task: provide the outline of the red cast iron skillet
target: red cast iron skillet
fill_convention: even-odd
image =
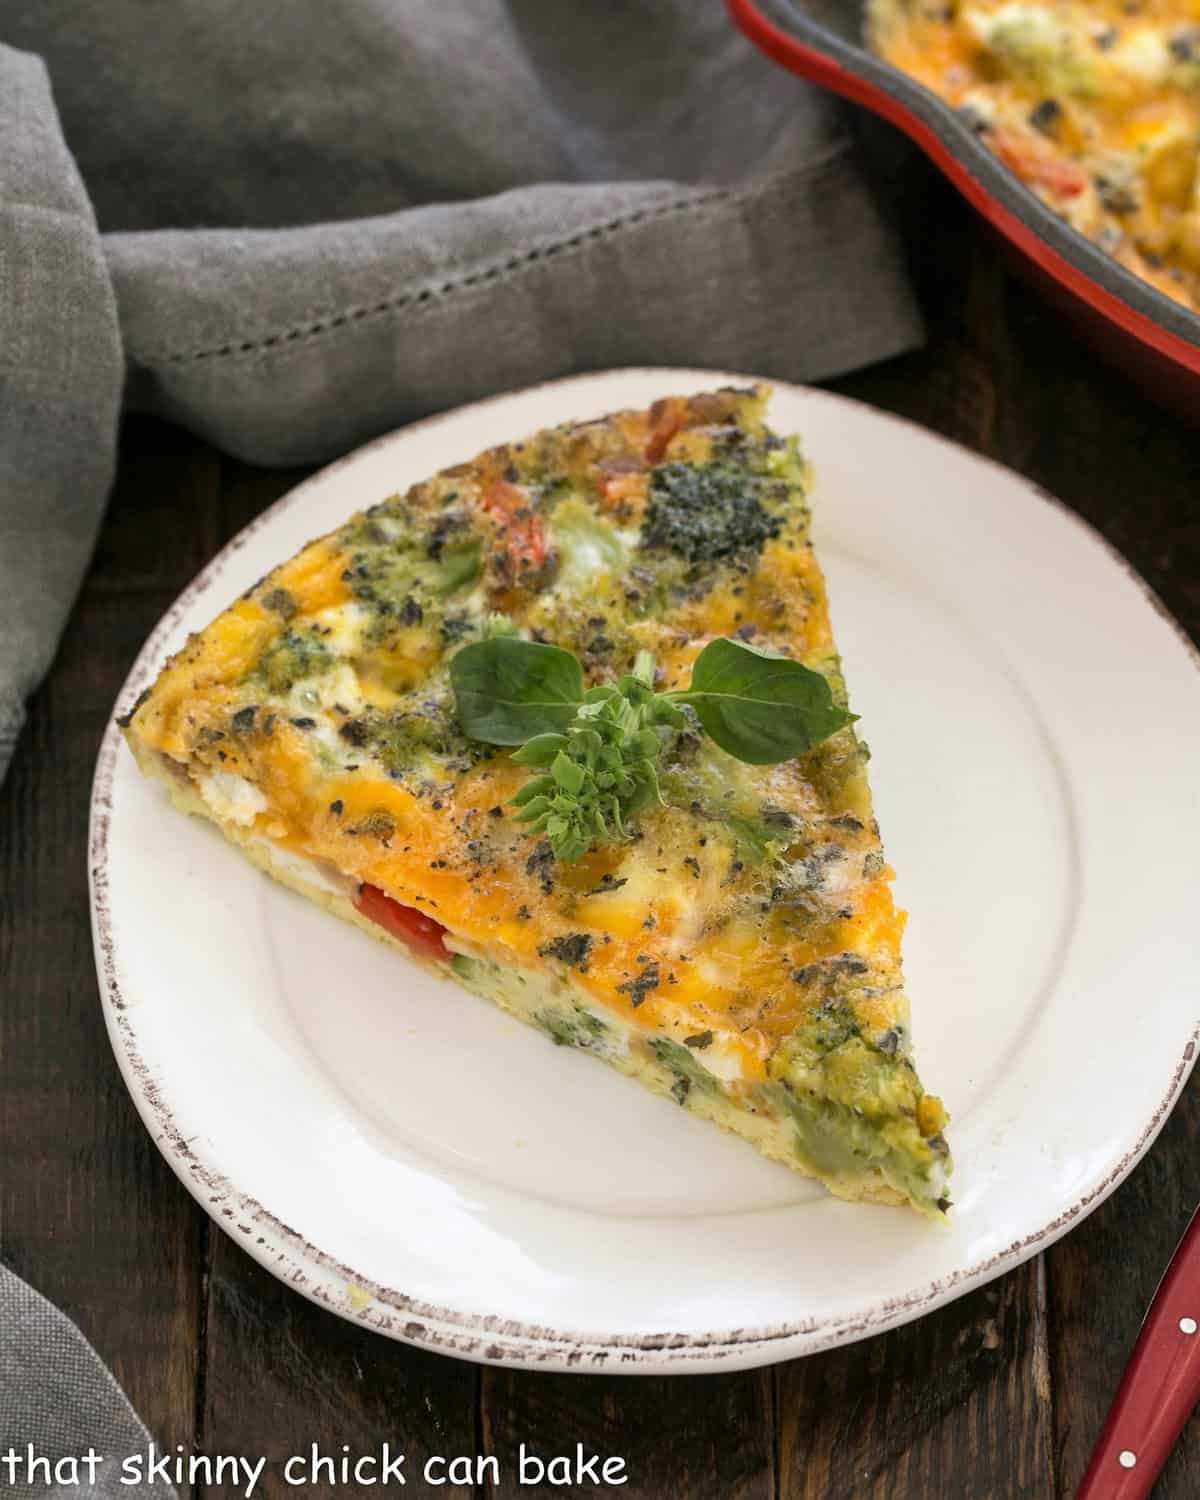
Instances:
[[[953,110],[923,85],[867,50],[864,38],[865,0],[726,0],[737,25],[769,56],[793,71],[867,107],[906,132],[1019,254],[1031,275],[1095,348],[1150,392],[1193,421],[1200,420],[1200,315],[1177,303],[1110,258],[1058,216],[998,160]]]

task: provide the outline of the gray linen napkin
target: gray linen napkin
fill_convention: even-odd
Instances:
[[[411,418],[470,398],[567,372],[624,364],[689,364],[813,380],[901,352],[920,339],[920,326],[893,240],[834,103],[761,58],[733,29],[719,0],[296,0],[283,7],[228,0],[41,0],[0,8],[0,777],[9,760],[26,699],[47,667],[87,562],[112,472],[120,402],[183,422],[244,459],[268,464],[319,461]],[[0,1435],[28,1442],[48,1400],[68,1423],[113,1412],[113,1392],[72,1330],[8,1277],[0,1283],[0,1349],[25,1348],[25,1404],[10,1417],[0,1390]]]
[[[148,1470],[145,1462],[150,1436],[102,1362],[73,1323],[15,1275],[0,1265],[0,1454],[14,1449],[19,1466],[12,1469],[0,1461],[0,1500],[76,1500],[86,1497],[170,1500],[176,1493],[167,1482],[121,1484],[123,1459],[141,1455],[143,1465],[124,1476],[130,1481]],[[81,1459],[92,1450],[104,1461],[95,1469],[95,1484],[85,1483],[92,1471],[85,1467],[57,1467],[62,1460]],[[28,1471],[29,1451],[46,1463]]]
[[[55,120],[48,81],[42,63],[0,47],[0,778],[5,771],[22,718],[22,699],[45,671],[90,552],[113,469],[122,362],[114,301],[90,203]]]

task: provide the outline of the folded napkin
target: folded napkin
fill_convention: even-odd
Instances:
[[[23,715],[22,702],[48,664],[89,555],[113,469],[123,366],[114,297],[88,197],[56,123],[46,72],[37,60],[0,48],[0,360],[0,778],[4,774]]]
[[[168,1482],[135,1482],[138,1475],[147,1473],[150,1437],[106,1368],[72,1322],[14,1274],[0,1265],[0,1454],[14,1453],[13,1467],[0,1461],[0,1500],[76,1500],[89,1496],[104,1500],[172,1500],[176,1492]],[[92,1467],[83,1462],[92,1453],[100,1460]],[[123,1473],[122,1466],[127,1457],[135,1463]]]
[[[149,10],[131,0],[41,0],[0,13],[0,505],[0,776],[10,756],[26,698],[47,666],[88,557],[111,476],[123,380],[126,406],[181,421],[243,459],[267,464],[319,462],[406,420],[474,397],[576,370],[645,363],[708,365],[801,379],[825,377],[911,347],[921,330],[893,242],[834,103],[772,65],[735,32],[718,0],[292,0],[287,7],[249,7],[240,0],[181,0]]]

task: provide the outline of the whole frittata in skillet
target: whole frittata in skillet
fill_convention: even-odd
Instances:
[[[209,817],[268,873],[538,1027],[554,1042],[590,1052],[841,1195],[944,1212],[949,1161],[941,1102],[923,1091],[912,1061],[897,912],[829,622],[823,580],[809,537],[808,473],[797,443],[765,428],[766,391],[722,389],[551,431],[489,451],[356,515],[279,567],[186,644],[122,723],[134,755],[186,811]]]

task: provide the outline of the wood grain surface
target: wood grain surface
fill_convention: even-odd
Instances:
[[[0,798],[0,1255],[81,1324],[163,1444],[279,1458],[317,1445],[328,1454],[377,1451],[385,1439],[411,1453],[407,1496],[507,1493],[519,1443],[543,1455],[584,1449],[626,1459],[629,1482],[616,1493],[658,1500],[1050,1500],[1071,1495],[1158,1278],[1200,1192],[1200,1088],[1191,1085],[1149,1156],[1106,1204],[1043,1257],[918,1322],[873,1340],[763,1372],[643,1380],[485,1370],[380,1340],[291,1294],[206,1221],[160,1158],[123,1089],[105,1037],[92,962],[86,894],[86,826],[90,776],[103,727],[132,657],[169,602],[222,543],[300,476],[250,469],[165,423],[133,418],[125,426],[119,478],[91,571]],[[913,171],[899,197],[930,336],[923,351],[832,383],[836,390],[916,420],[1035,479],[1096,525],[1149,581],[1194,639],[1200,636],[1200,440],[1095,361],[1012,273],[970,211],[928,171]],[[418,1470],[426,1453],[495,1454],[506,1481],[424,1486]],[[1200,1418],[1186,1433],[1156,1491],[1159,1500],[1193,1500],[1200,1492]],[[321,1483],[291,1492],[273,1467],[266,1495],[379,1493]],[[522,1494],[597,1493],[542,1485]]]

